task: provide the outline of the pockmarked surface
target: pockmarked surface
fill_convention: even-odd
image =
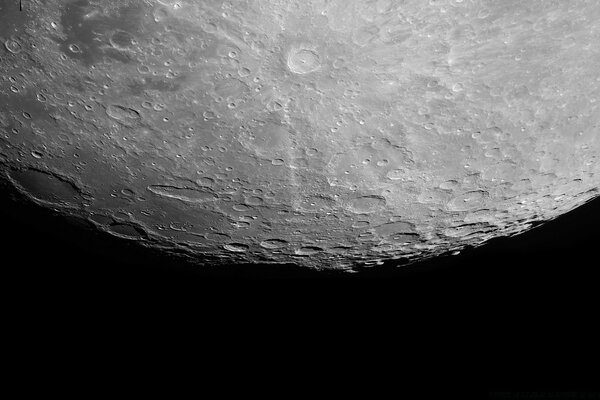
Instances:
[[[278,0],[203,1],[187,0],[32,0],[24,2],[1,0],[0,11],[0,179],[40,205],[79,218],[117,237],[183,255],[200,265],[226,263],[294,263],[311,268],[350,269],[391,259],[414,261],[481,244],[494,237],[519,234],[537,223],[555,218],[600,194],[600,2],[593,0],[546,1],[542,0]]]

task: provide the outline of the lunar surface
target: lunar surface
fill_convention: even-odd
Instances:
[[[558,216],[598,196],[600,184],[600,3],[596,0],[233,0],[22,0],[0,0],[0,181],[34,203],[125,240],[181,255],[200,266],[237,263],[258,264],[292,263],[309,268],[349,270],[393,260],[412,262],[482,244],[491,238],[514,235]]]

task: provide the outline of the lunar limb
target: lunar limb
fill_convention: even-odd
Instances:
[[[18,1],[0,1],[0,180],[37,204],[83,220],[112,236],[182,255],[198,265],[292,263],[310,268],[349,270],[390,260],[413,262],[484,243],[491,238],[519,234],[597,197],[600,189],[600,3],[594,0],[543,1],[443,0],[220,1],[164,0],[30,0],[20,9]]]

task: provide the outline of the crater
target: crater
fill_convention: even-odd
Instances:
[[[249,246],[245,244],[239,243],[231,243],[223,246],[224,249],[235,253],[241,253],[245,252],[249,250]]]
[[[262,241],[260,244],[260,246],[266,249],[277,249],[285,246],[289,243],[287,241],[280,239],[269,239]]]
[[[299,256],[308,256],[316,254],[323,251],[323,249],[319,247],[315,246],[305,246],[295,250],[295,254]]]
[[[106,57],[124,63],[134,62],[133,58],[121,52],[119,47],[112,45],[111,33],[117,31],[129,31],[132,36],[142,32],[142,22],[146,14],[146,6],[141,4],[128,4],[118,8],[118,11],[109,14],[101,7],[88,0],[75,0],[66,4],[61,15],[61,24],[67,39],[56,39],[63,53],[87,66],[101,61]],[[119,38],[115,38],[116,42],[123,44],[127,42],[125,35]],[[80,52],[71,52],[68,47],[74,44],[79,48]],[[108,41],[110,47],[105,45]]]
[[[13,39],[8,39],[10,40],[5,41],[4,45],[7,50],[11,53],[16,54],[20,53],[22,50],[22,46],[17,40]]]
[[[414,233],[396,233],[385,238],[388,242],[392,242],[398,244],[410,244],[415,243],[420,241],[420,237],[418,234]]]
[[[10,178],[27,193],[38,200],[57,204],[78,205],[84,200],[80,191],[74,184],[54,174],[32,169],[21,171],[13,171],[9,173]]]
[[[348,210],[354,213],[366,213],[364,214],[372,213],[383,210],[386,205],[386,201],[384,197],[378,196],[363,196],[351,200],[348,204]]]
[[[240,143],[247,149],[255,153],[260,156],[270,156],[284,148],[288,144],[291,133],[287,127],[281,124],[270,122],[254,129],[250,132],[242,132],[239,138]]]
[[[110,117],[125,125],[129,126],[140,120],[141,116],[137,110],[119,105],[110,104],[106,110],[106,114]]]
[[[475,190],[466,192],[454,198],[447,203],[447,206],[450,211],[455,211],[459,212],[464,211],[469,211],[477,209],[484,207],[487,200],[489,196],[489,192],[482,190]]]
[[[310,49],[304,48],[296,48],[291,50],[288,56],[287,60],[287,64],[290,71],[296,74],[307,74],[315,71],[319,69],[321,65],[320,57],[316,51]]]
[[[135,36],[128,32],[121,30],[116,30],[111,36],[109,42],[115,49],[125,51],[132,50],[136,42]]]
[[[214,193],[207,191],[200,190],[189,188],[182,188],[166,185],[152,185],[147,187],[147,190],[158,196],[169,198],[191,203],[199,203],[216,199],[217,197]]]
[[[108,227],[110,232],[119,236],[124,237],[131,239],[140,239],[146,237],[146,232],[141,228],[132,224],[127,223],[115,222]]]
[[[295,204],[295,210],[297,211],[309,213],[321,213],[330,211],[334,208],[336,203],[334,199],[328,197],[323,195],[311,195],[313,196],[308,196],[302,199]]]
[[[382,236],[387,236],[397,234],[407,234],[407,233],[411,234],[415,233],[415,227],[412,223],[399,221],[400,222],[393,222],[380,225],[374,228],[376,233]]]

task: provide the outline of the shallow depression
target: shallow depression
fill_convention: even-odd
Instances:
[[[9,175],[15,183],[26,191],[30,195],[39,200],[55,203],[65,203],[69,205],[78,205],[83,199],[81,193],[74,184],[53,174],[33,169],[21,171],[11,171]]]

